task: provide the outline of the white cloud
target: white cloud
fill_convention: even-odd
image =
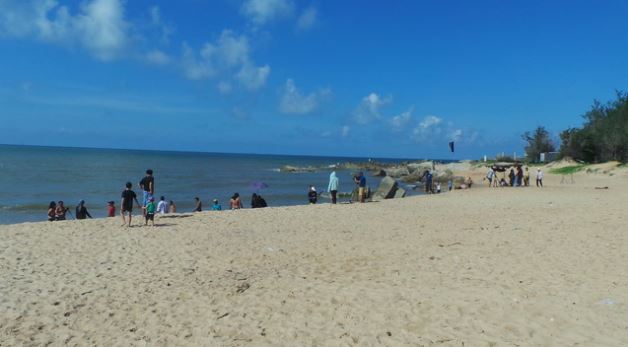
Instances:
[[[67,6],[60,6],[56,0],[25,1],[5,0],[0,2],[0,36],[25,38],[29,37],[48,42],[64,45],[78,45],[83,47],[100,60],[111,60],[123,54],[130,42],[130,26],[124,18],[124,6],[122,0],[94,0],[83,3],[76,14],[72,14]]]
[[[317,21],[317,16],[318,12],[316,8],[312,7],[308,7],[310,8],[305,9],[301,15],[299,17],[297,21],[297,28],[300,30],[308,30],[312,28],[316,23]]]
[[[301,94],[295,85],[293,79],[287,79],[280,102],[279,109],[283,114],[296,114],[301,115],[310,113],[316,109],[320,101],[331,93],[328,89],[326,89],[316,92],[311,93],[306,96]]]
[[[270,67],[267,65],[257,67],[249,63],[245,63],[235,77],[246,89],[253,91],[259,89],[265,85],[269,74],[270,74]]]
[[[411,138],[418,142],[437,142],[452,141],[470,144],[475,142],[479,136],[479,132],[468,129],[456,127],[452,121],[446,122],[440,117],[430,115],[423,118],[412,131]]]
[[[217,42],[213,44],[211,43],[206,43],[201,51],[201,57],[215,66],[228,68],[246,63],[249,59],[249,45],[248,40],[244,35],[237,36],[230,30],[223,30]]]
[[[412,136],[415,140],[420,141],[426,141],[435,137],[439,136],[443,131],[443,130],[440,124],[442,123],[442,118],[430,115],[423,118],[420,122],[413,130]]]
[[[430,115],[424,118],[419,124],[419,128],[424,129],[428,129],[437,125],[441,123],[443,119],[436,116]]]
[[[219,77],[224,78],[230,76],[236,80],[248,90],[256,90],[264,86],[270,73],[270,66],[266,65],[257,67],[250,57],[250,50],[249,41],[247,37],[243,35],[236,35],[232,30],[224,30],[215,43],[205,43],[198,53],[196,52],[186,44],[183,45],[183,51],[181,65],[185,76],[190,79],[195,80],[209,79]],[[221,86],[220,83],[218,87],[222,92],[226,91],[226,85]]]
[[[411,122],[413,109],[412,108],[407,111],[402,113],[399,115],[393,117],[390,122],[394,131],[401,131]]]
[[[342,137],[347,137],[349,135],[350,131],[350,127],[348,126],[343,126],[341,129],[341,133]]]
[[[377,120],[381,119],[381,113],[380,109],[392,100],[389,98],[383,98],[376,93],[372,93],[365,97],[364,97],[354,112],[354,119],[357,123],[362,124],[366,124],[371,122]]]
[[[171,59],[168,55],[163,52],[159,50],[155,50],[148,52],[145,57],[147,62],[148,62],[154,65],[166,65],[170,63]]]
[[[459,141],[461,138],[463,134],[463,133],[462,129],[451,129],[449,132],[448,136],[449,140],[454,141]]]
[[[258,25],[263,25],[274,20],[291,16],[293,14],[295,6],[291,0],[246,0],[241,7],[241,13],[250,19],[253,24]]]
[[[216,73],[210,64],[211,63],[199,58],[192,48],[191,48],[184,42],[183,47],[182,61],[181,61],[183,72],[186,78],[193,80],[200,80],[209,78],[214,77]]]

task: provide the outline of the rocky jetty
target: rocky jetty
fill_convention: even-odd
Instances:
[[[374,200],[405,197],[406,191],[399,187],[398,181],[417,187],[425,185],[425,172],[429,170],[433,176],[433,182],[446,186],[449,181],[452,181],[454,186],[464,183],[465,176],[455,175],[454,171],[465,171],[470,167],[468,162],[460,162],[445,164],[438,164],[432,161],[389,163],[383,163],[372,161],[367,162],[353,162],[337,163],[333,165],[315,167],[313,166],[306,166],[302,167],[287,165],[281,168],[279,172],[292,173],[299,173],[338,170],[356,172],[363,172],[373,177],[383,177],[379,188],[372,195]]]

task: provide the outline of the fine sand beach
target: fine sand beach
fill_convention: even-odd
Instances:
[[[157,218],[158,227],[121,227],[121,218],[2,225],[0,233],[0,346],[242,346],[624,346],[628,345],[628,232],[627,222],[628,175],[624,169],[605,168],[596,172],[574,174],[575,183],[560,184],[561,177],[545,173],[545,188],[481,188],[483,169],[471,172],[477,184],[473,189],[431,196],[422,196],[363,204],[321,205],[201,213]],[[137,217],[134,226],[144,222]]]

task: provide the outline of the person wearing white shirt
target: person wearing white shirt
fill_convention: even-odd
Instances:
[[[542,178],[543,180],[543,171],[542,173],[541,169],[537,169],[536,180],[536,186],[539,187],[543,187]]]
[[[157,212],[161,214],[165,214],[168,213],[168,204],[165,200],[165,198],[166,197],[162,196],[160,197],[160,201],[157,206]]]

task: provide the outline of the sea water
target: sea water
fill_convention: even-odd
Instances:
[[[239,193],[245,207],[250,207],[250,196],[256,190],[251,186],[255,182],[264,182],[268,187],[258,191],[271,206],[308,204],[307,194],[309,185],[314,185],[319,192],[326,191],[332,165],[347,162],[365,162],[367,158],[295,156],[156,151],[1,145],[0,146],[0,224],[5,224],[46,220],[49,202],[63,200],[72,213],[80,200],[85,200],[88,211],[94,217],[106,217],[107,201],[114,200],[118,214],[120,196],[126,182],[132,182],[140,201],[142,194],[137,184],[149,168],[154,171],[156,200],[163,196],[177,205],[177,212],[190,212],[194,206],[194,197],[200,197],[205,211],[210,208],[212,199],[217,198],[224,208],[228,208],[229,199],[235,192]],[[339,192],[351,192],[355,186],[350,171],[336,170],[340,181]],[[315,172],[289,173],[278,171],[285,165],[302,167],[311,166],[319,168]],[[373,190],[378,186],[380,179],[366,175],[368,184]],[[371,158],[379,162],[398,162],[403,159],[385,159]],[[330,202],[326,199],[320,198],[319,202]]]

